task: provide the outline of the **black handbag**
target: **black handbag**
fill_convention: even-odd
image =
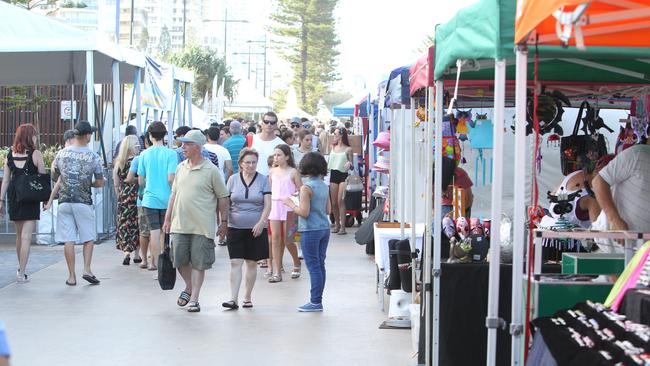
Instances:
[[[577,118],[572,135],[566,136],[561,138],[560,149],[562,174],[567,175],[581,169],[587,168],[591,165],[595,165],[599,158],[607,154],[607,148],[605,139],[602,134],[588,132],[593,130],[590,126],[591,120],[588,118],[582,118],[583,111],[586,107],[588,115],[591,108],[588,102],[584,101],[580,106]],[[581,121],[585,124],[583,130],[585,134],[581,135],[578,134]]]
[[[14,179],[14,186],[17,203],[29,203],[48,202],[51,192],[50,175],[37,173],[32,175],[22,174],[18,174]]]
[[[176,269],[174,268],[170,253],[171,249],[169,243],[168,234],[165,234],[165,246],[163,251],[158,257],[158,281],[160,286],[162,290],[170,290],[174,289],[175,284],[176,280]]]

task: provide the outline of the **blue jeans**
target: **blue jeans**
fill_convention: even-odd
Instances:
[[[310,275],[311,287],[311,291],[310,302],[314,304],[321,304],[326,278],[325,259],[330,233],[328,228],[323,230],[301,232],[301,247],[304,260]]]

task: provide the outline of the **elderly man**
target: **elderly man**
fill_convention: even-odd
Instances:
[[[187,159],[178,165],[163,228],[166,233],[171,233],[174,265],[178,270],[185,283],[185,288],[181,293],[176,304],[180,306],[188,305],[188,312],[200,312],[199,296],[206,270],[210,268],[215,261],[214,240],[216,233],[216,224],[217,202],[222,220],[219,226],[219,234],[225,234],[227,227],[227,222],[229,202],[229,193],[225,186],[220,171],[200,154],[206,139],[202,132],[197,130],[192,130],[180,139],[183,151]]]
[[[85,120],[76,124],[74,130],[75,139],[72,145],[65,148],[58,153],[56,159],[56,167],[53,178],[59,180],[58,174],[60,174],[60,185],[56,237],[56,242],[64,242],[64,254],[68,266],[69,274],[66,284],[72,286],[76,285],[74,244],[78,239],[83,245],[84,270],[82,278],[91,284],[101,283],[91,271],[91,264],[94,241],[96,237],[95,214],[93,204],[91,188],[100,188],[104,186],[104,181],[100,159],[88,146],[92,135],[98,129]]]

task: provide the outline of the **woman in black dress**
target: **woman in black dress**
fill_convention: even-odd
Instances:
[[[16,203],[15,185],[15,178],[20,174],[34,175],[38,173],[45,174],[45,166],[42,153],[36,148],[38,136],[36,129],[32,124],[21,124],[16,131],[13,145],[4,163],[4,174],[0,191],[0,216],[5,214],[4,204],[8,203],[9,220],[14,221],[16,232],[16,249],[19,266],[17,270],[17,283],[23,283],[28,282],[28,277],[25,272],[30,250],[31,242],[36,223],[40,218],[40,203]]]

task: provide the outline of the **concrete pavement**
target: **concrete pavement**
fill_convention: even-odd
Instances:
[[[200,299],[202,312],[193,314],[175,306],[176,299],[183,285],[179,275],[174,291],[162,291],[149,271],[139,269],[136,265],[123,266],[121,254],[115,250],[113,241],[96,246],[93,270],[102,283],[97,286],[86,285],[81,278],[81,254],[77,255],[78,286],[66,286],[67,269],[61,252],[60,261],[31,275],[31,282],[27,284],[11,284],[1,289],[0,320],[5,321],[12,353],[12,366],[60,365],[234,365],[348,365],[356,363],[392,366],[413,364],[409,330],[379,330],[378,326],[387,316],[379,310],[374,284],[375,276],[374,262],[364,252],[364,248],[355,244],[352,232],[345,236],[332,235],[327,260],[328,277],[324,297],[325,313],[298,313],[295,308],[309,300],[309,276],[303,264],[303,276],[297,280],[290,280],[288,272],[283,283],[269,284],[260,269],[253,297],[254,308],[225,311],[220,304],[229,299],[229,269],[227,248],[217,247],[217,263],[208,273]],[[288,252],[285,256],[285,268],[291,268]]]

